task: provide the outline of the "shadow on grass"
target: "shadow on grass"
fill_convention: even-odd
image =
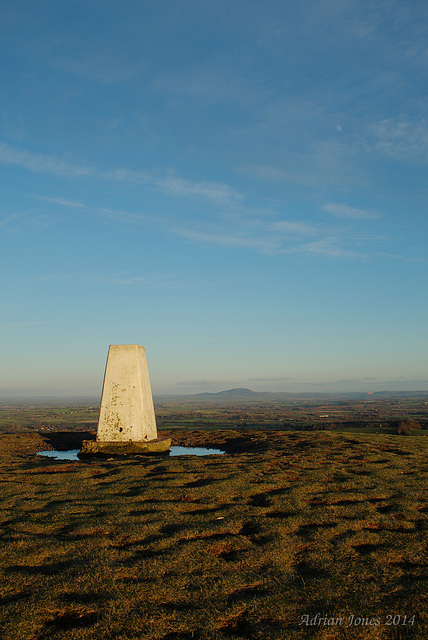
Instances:
[[[6,567],[5,571],[8,573],[16,572],[21,574],[30,575],[38,574],[41,575],[55,575],[61,573],[65,569],[72,565],[72,560],[47,564],[33,565],[13,565]]]
[[[203,478],[185,484],[184,486],[189,487],[200,487],[207,486],[216,482],[218,481],[215,479],[207,478],[203,479]]]
[[[41,639],[49,636],[57,630],[80,628],[94,624],[97,621],[99,614],[97,610],[83,607],[74,607],[48,611],[48,614],[43,621],[43,629],[41,635],[37,636]]]
[[[319,568],[304,560],[301,560],[295,564],[293,568],[297,576],[303,578],[320,578],[326,576],[327,572]]]
[[[351,545],[353,549],[357,550],[356,551],[362,555],[367,555],[371,553],[377,552],[379,549],[387,547],[388,545],[381,543],[364,543],[360,544],[355,544]]]
[[[96,433],[87,431],[72,432],[66,431],[51,432],[39,431],[39,435],[43,437],[46,442],[58,451],[63,451],[71,449],[80,449],[82,445],[83,440],[96,440]]]
[[[21,592],[14,594],[13,594],[6,596],[0,597],[0,606],[2,606],[10,604],[17,602],[22,599],[27,598],[29,598],[31,594],[30,593],[25,591],[21,591]]]

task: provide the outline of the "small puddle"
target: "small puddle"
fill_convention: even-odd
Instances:
[[[79,460],[78,455],[80,449],[74,449],[70,450],[60,451],[53,450],[39,452],[36,454],[40,456],[49,457],[58,460],[77,461]]]
[[[169,455],[173,456],[194,455],[201,456],[217,454],[224,454],[224,451],[217,449],[212,449],[200,447],[191,447],[171,446],[170,449]],[[78,454],[80,450],[78,449],[69,449],[71,450],[59,451],[53,450],[38,452],[37,455],[52,458],[56,460],[75,461],[80,461]]]
[[[221,450],[217,449],[213,449],[198,447],[192,447],[170,446],[170,456],[195,455],[202,456],[216,454],[224,454],[225,452]]]

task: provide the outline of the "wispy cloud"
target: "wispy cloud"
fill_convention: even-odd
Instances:
[[[362,245],[367,246],[367,242],[376,238],[368,238],[338,230],[326,229],[322,227],[294,221],[281,221],[274,223],[267,221],[249,221],[241,220],[239,227],[232,230],[228,233],[217,233],[213,230],[199,230],[182,227],[178,228],[172,227],[169,231],[198,244],[228,247],[239,247],[267,254],[297,254],[339,259],[352,259],[365,260],[370,257],[367,253],[356,248]],[[315,236],[318,238],[307,242],[302,242],[302,236]]]
[[[13,230],[17,230],[21,226],[23,215],[19,213],[15,213],[5,216],[0,219],[0,228],[4,229]]]
[[[103,207],[94,207],[84,202],[58,197],[34,196],[40,199],[57,206],[85,211],[119,223],[133,224],[140,223],[154,225],[166,233],[176,235],[193,243],[209,246],[240,248],[267,254],[297,254],[339,259],[369,259],[368,255],[415,262],[424,260],[423,258],[411,257],[389,253],[368,251],[368,246],[382,239],[375,235],[353,233],[339,228],[335,229],[293,220],[270,221],[277,213],[271,210],[267,211],[265,217],[254,218],[254,208],[247,209],[240,205],[229,218],[222,216],[217,222],[212,218],[209,224],[202,219],[197,221],[191,220],[186,225],[184,220],[179,228],[166,214],[162,216]],[[328,203],[323,207],[330,212],[339,213],[338,217],[348,216],[357,219],[368,219],[373,212],[357,209],[344,204]],[[302,237],[317,237],[309,242],[302,242]],[[11,216],[11,222],[19,223],[15,216]],[[132,277],[132,283],[137,285],[137,281]],[[365,247],[367,251],[360,251],[361,246]],[[128,283],[127,276],[122,283]]]
[[[35,196],[38,199],[55,204],[68,207],[77,208],[88,208],[86,204],[80,201],[75,201],[67,199],[53,197]]]
[[[314,225],[287,220],[283,220],[270,225],[270,229],[275,232],[282,232],[288,234],[311,235],[318,233],[320,230]]]
[[[184,238],[190,242],[210,246],[240,248],[268,254],[297,254],[339,259],[366,259],[371,255],[382,256],[381,252],[373,255],[373,242],[380,239],[375,237],[353,235],[337,224],[337,228],[322,224],[313,224],[301,219],[285,216],[281,220],[276,209],[263,210],[247,204],[245,195],[224,183],[213,181],[193,181],[170,174],[140,171],[124,168],[104,169],[60,160],[55,157],[16,149],[0,142],[0,162],[22,167],[30,171],[62,176],[87,177],[137,183],[159,190],[164,194],[184,198],[199,198],[212,206],[210,219],[205,215],[195,218],[191,210],[189,220],[183,217],[178,227],[171,210],[165,210],[162,214],[138,211],[134,212],[87,204],[80,200],[53,196],[40,198],[53,205],[84,211],[126,224],[142,223],[155,225],[164,232]],[[323,204],[322,209],[336,218],[344,220],[366,221],[378,219],[380,215],[376,210],[358,208],[343,202],[329,202]],[[5,225],[19,224],[19,219],[9,218]],[[407,258],[389,253],[384,256],[403,260]],[[311,242],[302,242],[307,237],[311,237]]]
[[[397,260],[412,263],[418,263],[427,261],[427,257],[417,256],[407,256],[400,254],[384,252],[376,252],[376,256],[383,258],[388,258],[393,260]]]
[[[344,139],[339,141],[334,137],[338,135],[336,127],[331,126],[335,133],[324,138],[314,133],[301,147],[287,148],[287,139],[283,143],[284,149],[281,154],[276,165],[262,164],[249,164],[241,167],[241,172],[259,181],[273,184],[280,188],[286,186],[293,189],[300,188],[325,190],[328,186],[336,189],[338,185],[348,188],[362,188],[370,183],[370,177],[356,160],[358,149],[357,145],[352,146]],[[284,135],[280,130],[277,134],[279,138]]]
[[[339,259],[349,259],[368,260],[370,256],[366,253],[347,248],[343,244],[340,239],[332,237],[326,237],[319,240],[307,243],[304,243],[286,250],[289,253],[304,254],[308,255],[325,257]]]
[[[194,182],[173,177],[168,177],[158,181],[154,181],[154,184],[165,188],[177,194],[202,196],[209,199],[220,202],[231,201],[242,199],[242,195],[225,184],[210,181]]]
[[[21,212],[4,216],[4,217],[0,219],[0,228],[9,233],[19,233],[24,229],[28,231],[36,229],[45,229],[55,224],[55,219],[54,217],[44,213],[38,214],[31,212]]]
[[[159,188],[170,193],[181,196],[198,196],[218,202],[238,201],[242,198],[241,194],[226,184],[213,181],[193,181],[181,178],[173,175],[159,176],[151,173],[126,169],[114,169],[105,173],[105,177],[121,181],[147,185]]]
[[[376,211],[357,208],[343,203],[327,203],[321,208],[329,213],[341,218],[354,219],[365,220],[376,219],[380,217]]]
[[[236,203],[243,197],[240,193],[224,183],[213,181],[193,181],[173,175],[160,175],[149,172],[140,171],[124,168],[114,168],[106,171],[98,167],[91,167],[83,163],[77,164],[62,160],[53,155],[47,155],[31,151],[21,150],[0,142],[0,162],[4,164],[19,166],[33,172],[53,175],[75,177],[97,177],[103,179],[134,183],[149,186],[177,196],[195,196],[218,203]],[[70,206],[80,206],[78,202]]]
[[[82,201],[76,201],[57,197],[33,196],[36,198],[52,204],[75,209],[81,209],[91,213],[96,214],[113,219],[119,219],[123,221],[133,222],[145,220],[155,220],[156,218],[145,214],[132,212],[124,210],[114,209],[106,207],[94,207]]]
[[[400,160],[414,162],[428,162],[428,122],[424,120],[411,120],[402,115],[401,117],[384,119],[367,127],[367,137],[364,144],[366,149],[376,151],[384,155]]]
[[[0,162],[4,164],[19,166],[34,172],[62,176],[90,176],[95,175],[95,170],[87,165],[70,163],[59,159],[55,156],[20,150],[4,143],[0,142]]]
[[[281,245],[273,239],[261,239],[234,234],[219,234],[202,232],[181,228],[170,229],[171,231],[180,236],[188,239],[194,242],[204,244],[214,244],[223,246],[249,248],[266,253],[270,253],[279,249]]]

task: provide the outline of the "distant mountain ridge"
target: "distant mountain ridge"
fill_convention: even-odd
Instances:
[[[353,392],[277,392],[263,391],[257,392],[247,388],[234,388],[218,392],[205,392],[193,394],[186,397],[190,398],[220,400],[253,400],[267,401],[291,399],[302,400],[343,399],[347,398],[351,399],[364,398],[370,399],[398,397],[399,398],[409,398],[413,397],[418,398],[424,397],[428,398],[428,390],[406,391],[397,391]]]
[[[247,388],[234,388],[231,389],[213,393],[214,392],[205,392],[196,394],[192,394],[196,397],[216,397],[220,398],[225,397],[225,398],[236,397],[244,397],[257,396],[261,394],[251,390]]]

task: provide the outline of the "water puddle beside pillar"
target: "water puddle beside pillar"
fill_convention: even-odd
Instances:
[[[36,455],[52,458],[56,460],[79,461],[78,454],[81,449],[71,449],[73,450],[57,451],[50,451],[52,450],[39,452]]]
[[[172,456],[191,455],[195,455],[202,456],[216,454],[224,454],[225,452],[221,450],[217,449],[213,449],[198,447],[190,447],[170,446],[170,455]]]
[[[224,451],[217,449],[212,449],[200,447],[191,447],[171,446],[169,454],[171,456],[175,456],[194,455],[201,456],[217,454],[224,454]],[[46,451],[38,452],[37,455],[52,458],[56,460],[69,461],[80,461],[78,454],[80,450],[78,449],[70,449],[72,450],[58,451]]]

